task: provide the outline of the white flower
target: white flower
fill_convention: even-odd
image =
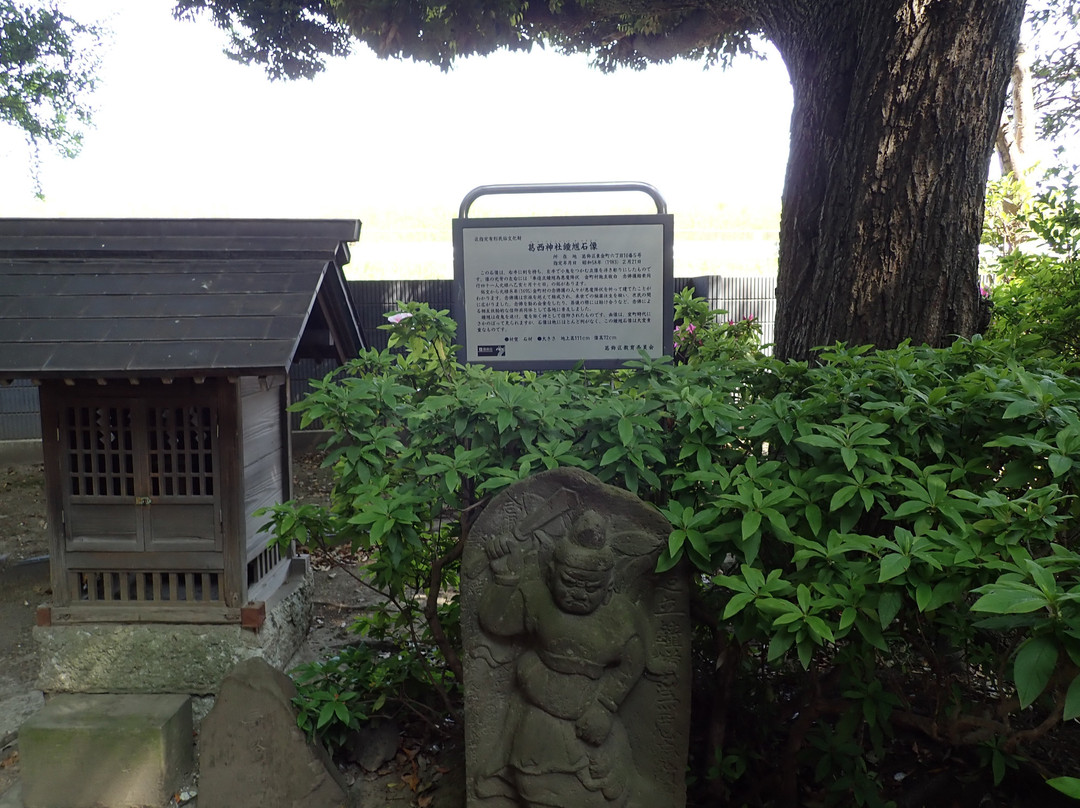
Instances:
[[[388,315],[387,314],[387,318],[392,324],[397,324],[408,318],[414,316],[410,313],[406,312],[400,312]]]

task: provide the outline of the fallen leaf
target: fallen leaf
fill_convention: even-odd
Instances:
[[[423,795],[418,798],[417,802],[418,808],[427,808],[431,805],[433,800],[433,796],[429,795]]]

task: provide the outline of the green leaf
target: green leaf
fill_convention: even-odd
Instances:
[[[741,548],[746,562],[752,564],[756,560],[761,544],[761,533],[756,533],[748,539],[744,540]]]
[[[1025,559],[1024,564],[1035,583],[1043,593],[1048,597],[1060,591],[1055,581],[1052,573],[1036,561],[1032,559]]]
[[[917,607],[920,612],[925,612],[933,592],[932,588],[929,583],[922,581],[916,588],[916,603]]]
[[[836,439],[828,437],[824,435],[815,434],[805,435],[795,438],[795,443],[801,443],[823,448],[837,448],[839,445]]]
[[[1080,800],[1080,778],[1061,776],[1062,777],[1051,778],[1045,781],[1047,784],[1061,793],[1074,799]]]
[[[978,599],[971,607],[973,611],[979,611],[997,614],[1020,614],[1033,612],[1046,607],[1048,603],[1046,597],[1033,587],[1027,587],[1020,589],[1014,584],[1018,588],[1000,589],[993,589]]]
[[[683,545],[687,539],[687,532],[681,528],[673,531],[669,534],[667,551],[669,555],[673,557],[682,551]]]
[[[1038,409],[1038,403],[1027,399],[1013,401],[1006,409],[1003,416],[1006,419],[1014,419],[1031,413]]]
[[[454,469],[449,469],[445,475],[445,479],[448,489],[451,493],[455,493],[461,489],[461,475]]]
[[[759,592],[765,585],[766,580],[764,573],[760,570],[747,564],[741,564],[740,571],[745,581],[748,591]],[[774,570],[770,575],[771,580],[773,573],[779,575],[780,570]]]
[[[784,515],[772,508],[768,508],[763,511],[764,515],[768,520],[776,536],[783,538],[788,538],[791,534]]]
[[[886,652],[890,651],[878,626],[869,620],[856,620],[856,627],[861,635],[869,644],[881,651]]]
[[[613,464],[626,455],[626,448],[622,446],[613,446],[606,451],[601,459],[600,465],[603,467]]]
[[[1069,721],[1080,716],[1080,674],[1073,678],[1068,688],[1064,705],[1062,720]]]
[[[335,715],[339,721],[346,725],[350,723],[350,716],[348,708],[344,703],[339,701],[334,703],[334,711]]]
[[[773,661],[787,652],[794,643],[795,637],[793,633],[785,631],[774,635],[770,641],[767,656],[767,661]]]
[[[1068,472],[1073,466],[1074,461],[1069,457],[1063,454],[1057,453],[1049,455],[1048,464],[1054,477],[1060,476]]]
[[[742,539],[745,541],[756,533],[759,529],[762,518],[762,514],[758,511],[747,511],[742,519],[741,528]]]
[[[704,558],[709,558],[712,554],[705,537],[700,531],[694,530],[687,530],[687,536],[692,548]]]
[[[1004,778],[1006,764],[1004,755],[998,748],[992,748],[991,764],[994,787],[999,786]]]
[[[503,409],[499,412],[497,418],[497,428],[500,433],[505,433],[509,428],[513,419],[513,415],[512,411]]]
[[[813,651],[813,643],[800,640],[797,645],[797,651],[800,662],[804,670],[808,670],[812,659]]]
[[[842,460],[849,471],[853,469],[857,464],[858,461],[857,454],[853,448],[844,446],[840,451]]]
[[[880,583],[891,579],[907,571],[910,565],[910,557],[896,553],[892,553],[885,556],[881,559],[880,570],[878,581]]]
[[[894,590],[890,590],[882,593],[879,599],[878,606],[878,612],[879,622],[882,629],[888,628],[899,612],[902,605],[902,598],[900,593]]]
[[[893,518],[903,518],[926,510],[928,503],[915,500],[909,500],[900,504],[893,513]]]
[[[834,512],[849,502],[855,495],[858,491],[857,487],[853,485],[849,485],[842,488],[835,492],[831,499],[829,508],[830,512]]]
[[[725,608],[723,615],[723,619],[727,620],[742,610],[749,603],[754,600],[755,595],[752,593],[737,593],[731,599]]]
[[[857,610],[852,606],[846,606],[843,611],[839,623],[839,629],[842,631],[851,626],[854,622],[857,615]]]
[[[835,642],[835,638],[831,629],[822,619],[814,616],[811,616],[806,619],[806,625],[809,631],[820,639],[825,640],[831,643]]]
[[[659,573],[664,573],[675,567],[683,557],[683,551],[680,545],[678,550],[673,553],[666,548],[658,559],[655,572]]]
[[[318,719],[316,724],[316,728],[321,728],[327,724],[334,715],[335,709],[335,703],[332,701],[326,701],[320,710]]]
[[[1050,637],[1035,637],[1025,642],[1017,653],[1014,665],[1014,676],[1021,708],[1029,707],[1046,688],[1057,662],[1059,650],[1055,642]]]
[[[932,594],[929,600],[923,608],[923,611],[933,611],[943,606],[954,602],[964,590],[959,582],[951,581],[946,581],[934,586]]]

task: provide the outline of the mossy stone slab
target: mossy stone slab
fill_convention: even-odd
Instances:
[[[69,694],[55,696],[22,726],[19,736],[24,808],[130,808],[163,805],[193,766],[193,721],[190,697],[183,695],[139,695]]]

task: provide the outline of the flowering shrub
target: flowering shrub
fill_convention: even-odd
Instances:
[[[696,296],[691,288],[686,288],[674,296],[674,319],[677,324],[674,331],[673,344],[676,363],[711,361],[723,358],[753,358],[761,356],[761,327],[755,315],[749,315],[739,320],[725,319],[726,311],[710,309],[707,300]]]
[[[365,582],[389,594],[404,650],[436,646],[439,656],[425,655],[426,677],[451,711],[459,672],[455,600],[438,597],[456,585],[459,560],[471,526],[489,496],[533,472],[558,466],[578,466],[655,504],[673,525],[661,568],[691,564],[697,571],[694,652],[697,668],[692,766],[709,803],[883,805],[890,795],[892,754],[927,745],[985,761],[987,781],[1000,781],[1064,721],[1080,714],[1080,504],[1080,383],[1054,361],[1016,354],[1008,344],[975,339],[940,350],[902,346],[889,352],[839,346],[822,354],[820,365],[743,358],[736,350],[715,361],[692,353],[683,364],[644,358],[623,370],[508,373],[452,361],[453,321],[421,304],[406,304],[410,316],[388,326],[396,352],[367,353],[317,384],[299,408],[305,424],[319,418],[333,430],[328,460],[336,472],[332,510],[316,516],[284,505],[273,512],[280,540],[344,544],[372,555]],[[681,322],[689,338],[709,329],[707,305],[684,292]]]

